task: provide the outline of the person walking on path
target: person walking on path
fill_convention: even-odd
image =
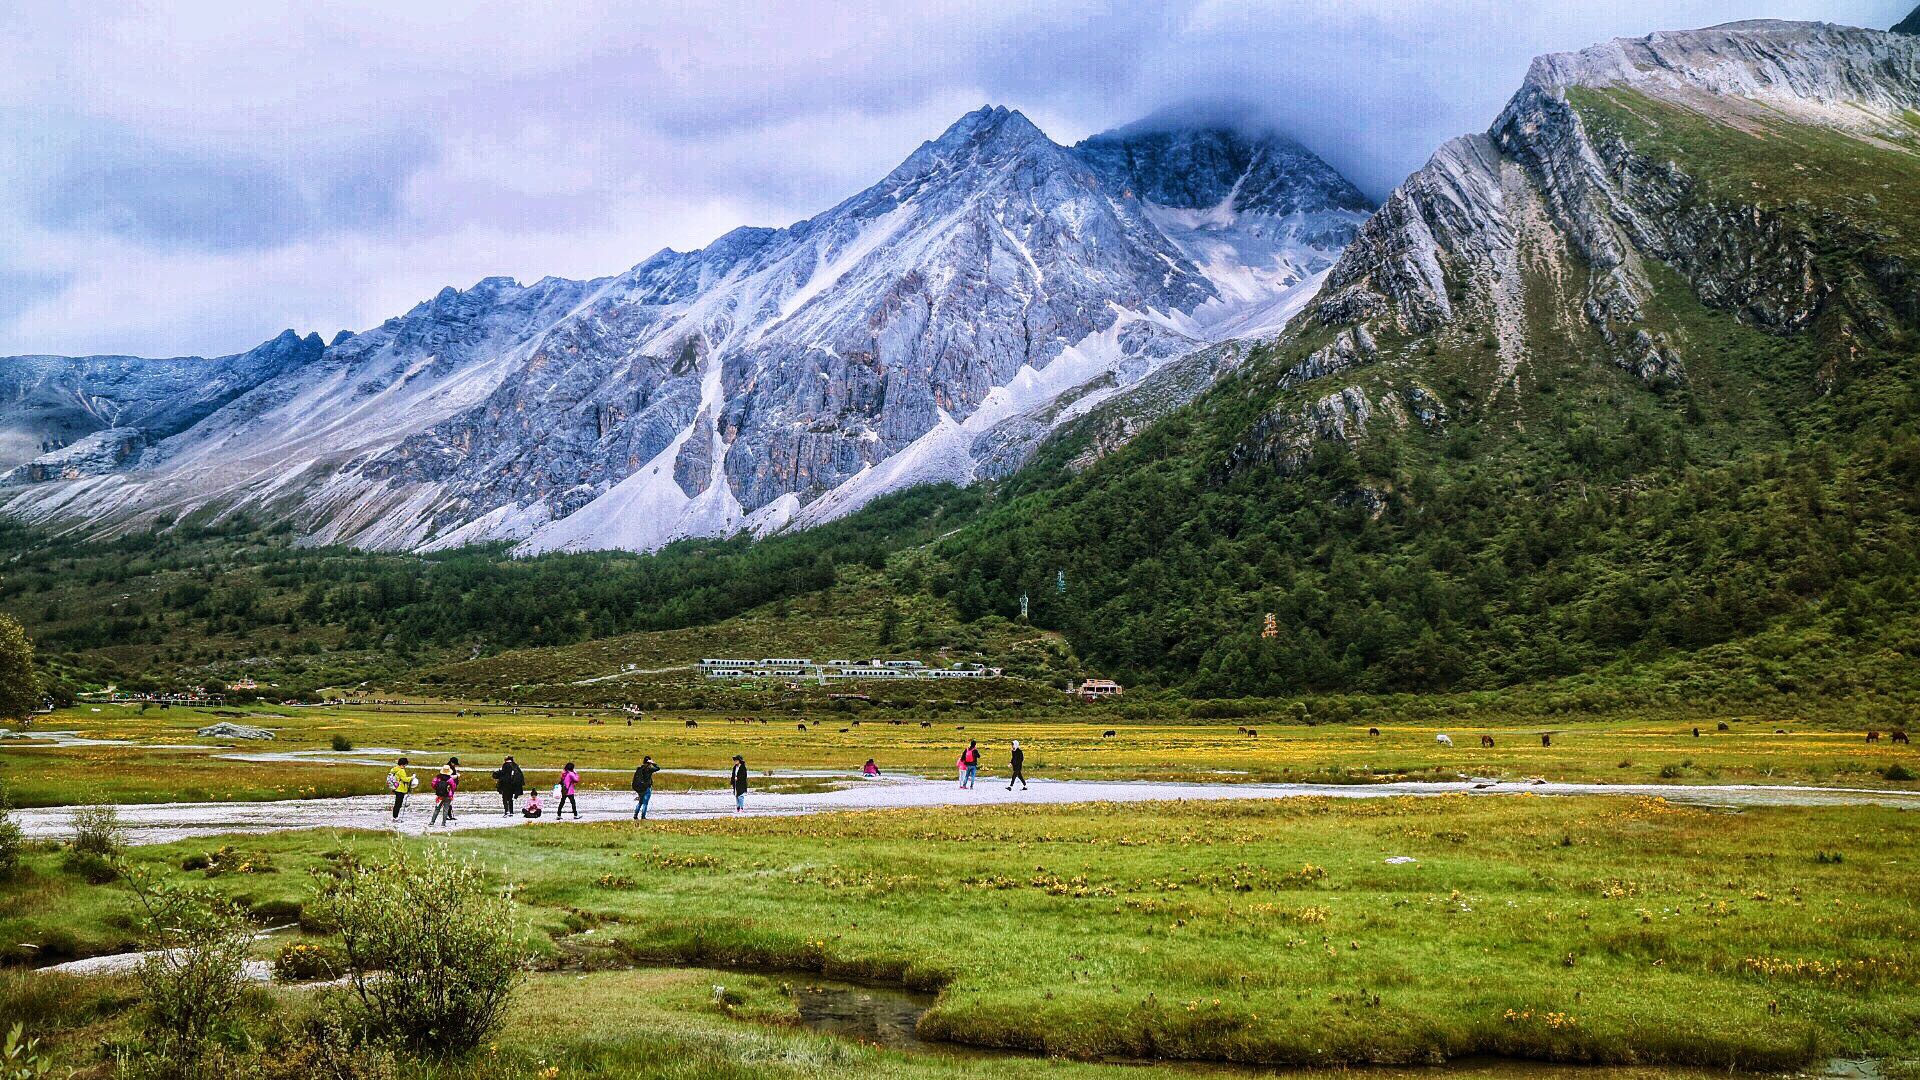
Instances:
[[[501,767],[491,774],[496,783],[496,789],[502,797],[503,816],[511,817],[515,809],[515,801],[525,790],[525,779],[524,772],[511,755],[505,758]]]
[[[568,804],[572,804],[574,819],[579,821],[580,817],[576,794],[577,786],[580,778],[573,762],[567,762],[563,769],[560,784],[561,797],[555,808],[556,821],[562,816]]]
[[[961,786],[970,790],[975,786],[980,756],[977,745],[977,740],[970,740],[969,745],[962,755],[961,762],[964,768],[963,780]]]
[[[454,787],[454,775],[450,766],[443,766],[433,778],[432,785],[435,801],[428,827],[433,827],[441,822],[452,823],[454,819],[452,812],[452,802]]]
[[[736,812],[744,811],[744,802],[748,788],[748,771],[742,755],[734,754],[730,778],[736,801]]]
[[[646,819],[652,792],[654,775],[659,769],[650,756],[643,756],[643,761],[634,774],[632,784],[637,799],[633,816],[636,821]]]
[[[392,820],[397,821],[406,797],[417,785],[417,778],[408,771],[409,759],[403,756],[399,758],[396,764],[387,775],[387,788],[395,795],[392,810]]]
[[[1011,776],[1006,790],[1013,790],[1014,781],[1018,781],[1023,791],[1027,789],[1027,782],[1023,774],[1024,752],[1017,739],[1012,741],[1010,762],[1011,768]]]

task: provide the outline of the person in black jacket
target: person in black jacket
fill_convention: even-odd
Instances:
[[[642,820],[646,818],[651,796],[654,774],[660,769],[650,756],[643,756],[643,761],[634,774],[632,784],[636,797],[636,804],[633,816],[635,820]]]
[[[735,754],[733,758],[733,763],[731,773],[731,783],[736,799],[736,812],[744,811],[744,801],[748,788],[748,774],[744,759],[741,755]]]
[[[1023,772],[1024,752],[1018,740],[1013,740],[1011,750],[1011,777],[1007,786],[1007,790],[1013,790],[1014,781],[1018,781],[1023,791],[1027,789],[1027,783]]]
[[[511,817],[515,810],[515,800],[525,792],[525,775],[512,756],[506,756],[501,767],[493,772],[492,776],[496,783],[496,789],[503,799],[503,816]]]

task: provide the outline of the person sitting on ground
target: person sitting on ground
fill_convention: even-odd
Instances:
[[[880,771],[874,759],[868,758],[862,770],[863,775],[869,778],[875,778],[880,776]]]
[[[652,791],[654,775],[659,769],[650,756],[643,756],[643,762],[635,771],[632,783],[637,798],[633,817],[636,821],[646,819]]]
[[[543,812],[538,796],[538,791],[528,791],[528,800],[521,813],[522,817],[528,819],[535,819],[541,817]]]
[[[504,816],[510,817],[514,811],[514,801],[525,791],[525,780],[524,773],[510,754],[504,760],[501,768],[493,772],[492,776],[496,782],[496,788],[502,798]]]

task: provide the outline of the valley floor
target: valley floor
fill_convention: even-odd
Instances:
[[[1608,1066],[1607,1076],[1689,1075],[1688,1070],[1823,1070],[1832,1058],[1865,1059],[1879,1076],[1920,1077],[1920,898],[1911,869],[1920,857],[1912,813],[1885,806],[1694,806],[1638,795],[1499,799],[1451,795],[960,807],[470,831],[429,839],[332,829],[187,840],[130,849],[133,867],[236,897],[269,926],[297,922],[321,872],[341,858],[377,856],[393,844],[442,844],[510,882],[541,961],[497,1041],[457,1070],[411,1062],[407,1073],[567,1077],[1142,1076],[1110,1060],[1192,1061],[1285,1067],[1451,1063],[1446,1076],[1523,1076],[1550,1062]],[[42,845],[0,890],[0,938],[14,964],[139,948],[134,900],[118,882],[88,883],[81,863]],[[0,971],[0,1014],[24,1020],[65,1063],[105,1076],[102,1054],[128,1036],[129,981]],[[822,979],[918,989],[911,1041],[810,1021]],[[274,985],[249,992],[235,1037],[265,1039],[312,1007],[319,991]],[[315,927],[263,938],[260,953],[329,939]]]
[[[1445,782],[1387,782],[1359,785],[1042,780],[1009,791],[1005,775],[981,774],[976,787],[962,788],[953,780],[900,775],[869,780],[855,773],[835,778],[816,772],[778,771],[756,782],[802,781],[800,791],[751,791],[745,810],[737,810],[731,792],[724,789],[661,790],[650,802],[648,821],[807,815],[850,811],[903,810],[947,807],[1054,806],[1095,803],[1197,802],[1302,798],[1365,799],[1462,795],[1557,796],[1598,795],[1656,797],[1678,804],[1727,808],[1774,806],[1881,806],[1920,811],[1920,792],[1782,785],[1602,784],[1480,780]],[[431,794],[410,796],[396,821],[387,795],[245,803],[161,803],[129,805],[117,811],[132,844],[165,843],[189,838],[333,828],[379,830],[412,837],[450,832],[573,823],[575,817],[554,817],[550,798],[540,819],[505,814],[498,794],[484,791],[457,795],[454,825],[428,827]],[[73,816],[84,807],[21,810],[14,815],[30,839],[70,839]],[[582,790],[578,797],[582,821],[630,820],[636,799],[627,791]]]

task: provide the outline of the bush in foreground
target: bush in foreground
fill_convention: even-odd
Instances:
[[[511,891],[489,884],[479,866],[437,848],[413,855],[398,847],[386,860],[346,864],[313,905],[325,923],[337,927],[345,953],[349,983],[365,1034],[427,1054],[456,1055],[477,1047],[498,1026],[512,993],[525,976],[530,958],[513,915]]]
[[[131,873],[127,879],[142,903],[152,928],[156,948],[139,968],[141,1042],[120,1054],[119,1071],[123,1076],[172,1080],[186,1080],[227,1075],[227,1058],[215,1037],[234,1023],[234,1009],[245,986],[245,968],[252,932],[240,911],[228,899],[169,884],[154,885]]]

